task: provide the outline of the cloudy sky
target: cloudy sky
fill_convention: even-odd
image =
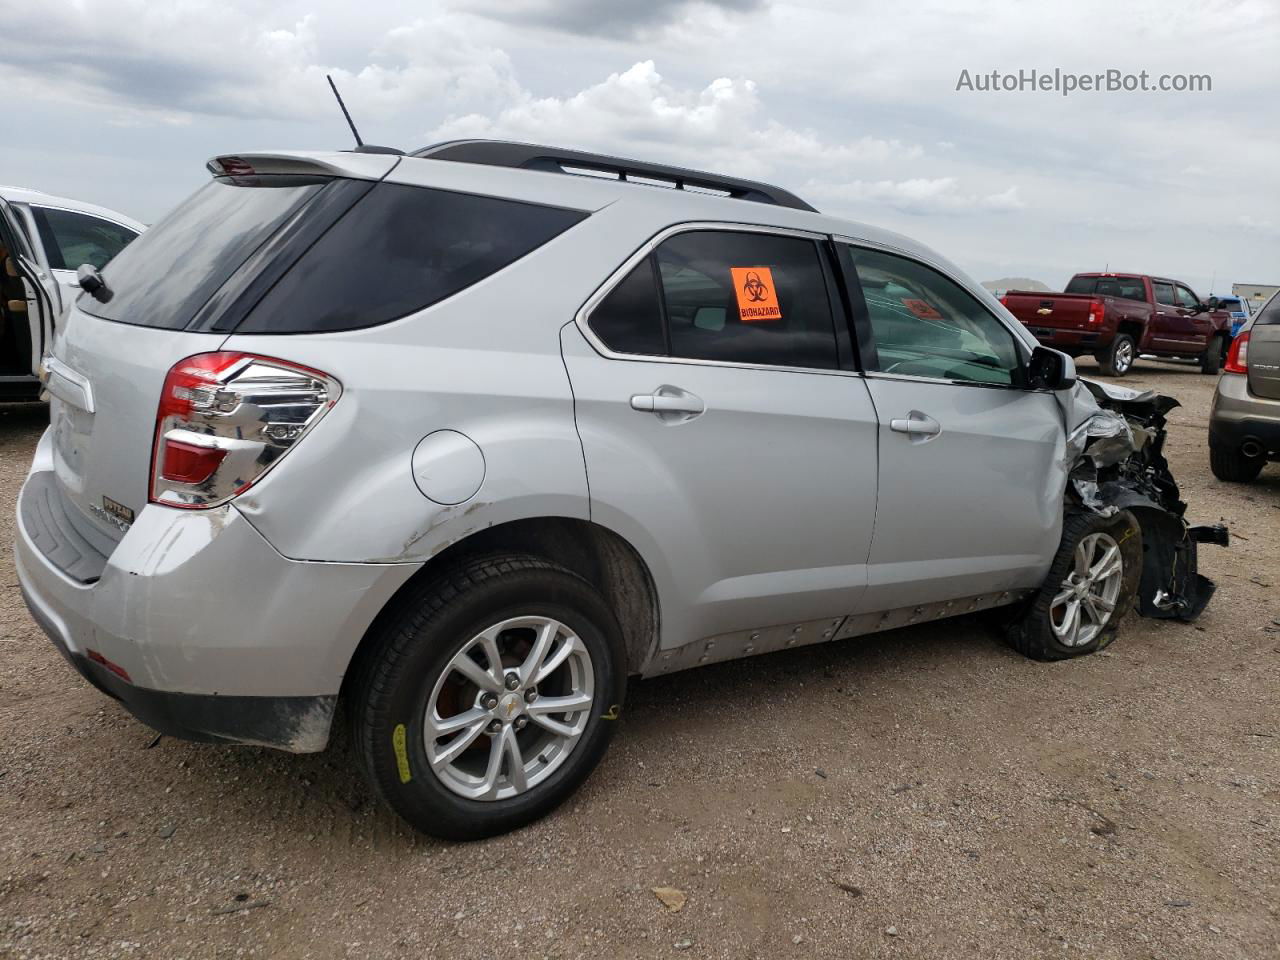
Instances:
[[[367,141],[409,148],[456,136],[504,137],[600,150],[778,182],[831,213],[896,229],[933,245],[981,279],[1025,275],[1058,286],[1075,270],[1111,268],[1164,273],[1188,280],[1204,296],[1235,281],[1280,282],[1280,133],[1275,122],[1280,91],[1280,3],[1275,0],[1150,0],[1017,3],[956,0],[909,3],[742,0],[366,0],[359,4],[311,0],[44,0],[0,0],[0,83],[6,91],[0,181],[97,202],[151,223],[201,182],[209,155],[258,148],[348,147],[348,134],[323,79],[333,73]],[[1032,70],[1211,75],[1211,92],[981,92],[956,89],[961,76]]]

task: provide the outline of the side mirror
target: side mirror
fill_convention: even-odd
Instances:
[[[1210,296],[1205,303],[1207,310],[1212,311],[1217,311],[1220,307],[1220,301],[1218,297],[1214,296]]]
[[[1029,386],[1034,389],[1042,389],[1056,391],[1067,389],[1075,385],[1077,379],[1074,360],[1066,354],[1038,345],[1033,351],[1028,364],[1028,372]]]
[[[81,290],[103,303],[109,302],[112,297],[112,292],[101,277],[96,267],[86,262],[77,269],[77,282]]]

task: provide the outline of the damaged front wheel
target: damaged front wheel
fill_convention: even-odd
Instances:
[[[1063,539],[1046,581],[1021,618],[1009,627],[1008,638],[1012,646],[1028,657],[1041,660],[1057,660],[1097,651],[1111,642],[1124,615],[1134,606],[1142,565],[1141,529],[1130,512],[1122,510],[1107,518],[1091,512],[1072,512],[1064,520]]]

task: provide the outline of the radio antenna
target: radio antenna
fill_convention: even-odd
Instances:
[[[332,75],[326,74],[326,78],[350,128],[356,143],[357,148],[364,146],[363,142],[347,108],[331,76]]]

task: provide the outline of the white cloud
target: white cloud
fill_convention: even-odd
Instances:
[[[848,166],[893,164],[922,157],[921,147],[867,135],[841,142],[827,141],[813,130],[791,127],[769,117],[753,80],[719,77],[700,89],[679,87],[664,80],[651,59],[566,97],[537,97],[527,92],[493,115],[472,113],[447,120],[427,135],[428,141],[463,137],[490,137],[558,143],[670,161],[701,168],[720,168],[745,176],[764,176],[793,167],[835,169]]]

